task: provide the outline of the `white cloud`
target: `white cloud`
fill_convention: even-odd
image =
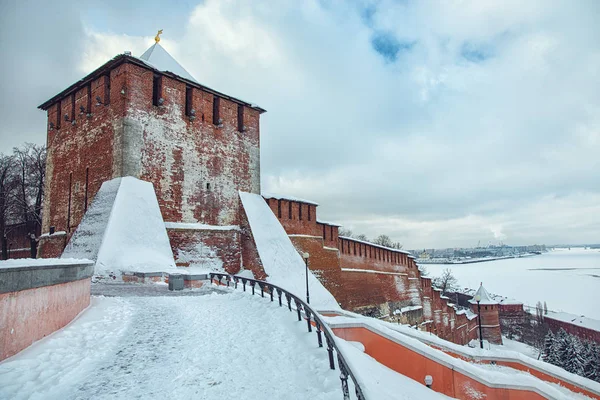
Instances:
[[[169,37],[167,29],[161,43],[203,84],[258,104],[269,110],[262,118],[261,134],[263,189],[318,200],[320,216],[346,224],[370,236],[385,232],[408,247],[475,245],[478,240],[503,240],[507,243],[596,241],[600,234],[600,214],[594,204],[600,194],[600,93],[596,76],[600,66],[600,28],[594,18],[597,2],[490,1],[428,2],[365,1],[359,5],[336,1],[228,1],[206,0],[196,7],[186,21],[183,37]],[[80,71],[88,72],[125,49],[140,55],[152,42],[152,37],[138,37],[88,30],[83,35],[85,51],[80,56]],[[377,32],[392,34],[401,45],[395,62],[389,62],[375,51],[370,41]],[[364,17],[367,6],[373,11],[368,19]]]

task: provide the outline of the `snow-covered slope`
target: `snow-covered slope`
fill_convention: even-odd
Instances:
[[[280,286],[301,298],[305,298],[306,288],[305,264],[302,258],[293,245],[286,232],[264,200],[260,195],[242,192],[240,190],[239,194],[265,271],[268,276],[267,281]],[[319,309],[340,309],[339,305],[333,296],[318,280],[309,270],[309,284],[311,305]]]
[[[120,271],[154,272],[175,271],[176,269],[165,226],[152,184],[132,177],[123,177],[104,182],[66,248],[61,258],[88,258],[96,261],[94,275],[107,276],[113,274],[120,278]]]
[[[118,178],[103,183],[68,244],[64,250],[61,258],[83,258],[96,260],[109,219],[114,202],[122,180]]]

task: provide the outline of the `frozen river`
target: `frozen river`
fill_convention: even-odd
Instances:
[[[581,315],[600,320],[600,250],[574,249],[559,249],[537,256],[480,263],[456,265],[424,264],[431,277],[439,276],[444,268],[451,268],[461,287],[477,288],[481,281],[489,292],[519,300],[534,307],[537,301],[547,301],[548,309]]]

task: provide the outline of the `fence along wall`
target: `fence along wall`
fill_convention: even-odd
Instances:
[[[49,260],[27,260],[29,264],[23,263],[7,262],[0,264],[0,360],[12,356],[38,340],[63,327],[67,324],[89,305],[91,278],[93,271],[93,263],[86,260],[70,263],[59,260]]]

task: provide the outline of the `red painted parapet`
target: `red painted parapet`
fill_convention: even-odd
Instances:
[[[19,267],[5,263],[0,263],[0,280],[3,284],[0,288],[0,360],[10,357],[42,338],[63,327],[67,324],[89,305],[90,295],[91,276],[93,272],[93,264],[85,261],[75,264],[42,264],[47,260],[29,260],[32,265]]]
[[[544,382],[557,383],[575,392],[581,393],[591,398],[600,399],[600,393],[595,382],[589,381],[589,385],[578,385],[566,379],[561,379],[546,371],[524,366],[519,360],[497,360],[496,364],[503,365],[519,370],[528,372],[540,381],[526,374],[516,379],[512,373],[502,376],[492,373],[489,377],[482,368],[466,361],[472,358],[461,354],[450,355],[435,350],[424,343],[420,343],[411,338],[386,333],[371,326],[358,322],[354,323],[330,324],[335,334],[345,340],[363,343],[366,353],[387,367],[410,378],[422,383],[425,376],[429,375],[433,377],[432,389],[449,396],[460,399],[524,399],[568,398],[554,387]]]

